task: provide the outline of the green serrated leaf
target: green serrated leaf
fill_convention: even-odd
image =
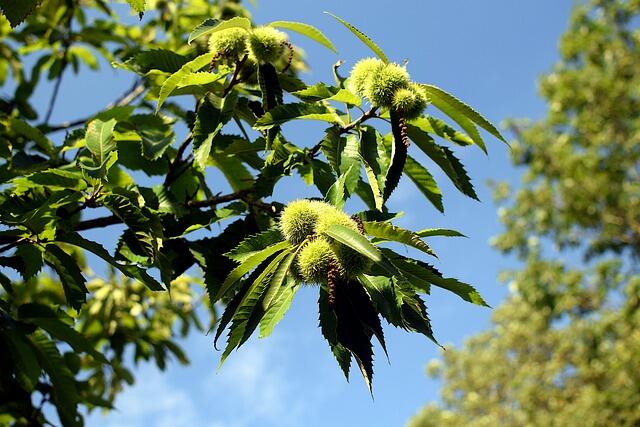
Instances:
[[[423,152],[437,164],[445,173],[462,193],[478,201],[478,198],[470,179],[462,163],[457,159],[449,148],[437,145],[431,137],[420,129],[411,125],[407,125],[407,132],[409,136]]]
[[[339,224],[334,224],[327,228],[324,234],[344,245],[349,247],[374,261],[378,263],[382,262],[383,258],[381,252],[370,241],[355,230]]]
[[[347,28],[378,56],[384,63],[389,63],[388,59],[384,53],[376,43],[370,38],[356,27],[337,16],[328,12],[323,12],[331,16]]]
[[[433,134],[459,145],[466,146],[473,144],[474,142],[469,136],[464,133],[460,132],[448,125],[443,120],[430,116],[425,116],[412,120],[409,123],[414,126],[427,133]]]
[[[86,189],[87,185],[81,174],[59,169],[49,169],[41,171],[22,177],[17,178],[11,181],[15,186],[15,194],[22,194],[32,189],[44,186],[53,190],[60,190],[67,189],[81,191]]]
[[[78,265],[76,260],[65,252],[58,246],[53,244],[46,245],[45,258],[46,262],[55,270],[59,277],[62,284],[66,299],[68,304],[78,311],[85,302],[88,291],[85,285],[85,280]]]
[[[23,279],[27,280],[33,277],[41,270],[43,263],[43,256],[41,248],[39,246],[32,244],[19,244],[16,249],[16,256],[21,260],[24,267],[21,271]]]
[[[152,70],[159,70],[168,73],[175,73],[184,65],[188,62],[188,59],[184,56],[170,50],[164,49],[153,49],[136,54],[131,60],[127,61],[127,63],[135,64],[137,71],[144,74]]]
[[[28,338],[20,334],[15,328],[10,327],[3,329],[3,340],[6,344],[10,355],[14,363],[15,371],[15,377],[26,391],[32,392],[38,383],[38,380],[41,373],[41,369],[35,354],[29,343]]]
[[[38,7],[42,0],[0,0],[0,8],[5,16],[11,24],[11,27],[16,27],[25,19],[35,11],[36,7]]]
[[[113,138],[113,131],[117,121],[113,119],[107,121],[103,121],[99,119],[95,119],[88,123],[85,137],[87,150],[88,149],[94,157],[97,165],[101,165],[105,163],[110,153],[116,149],[116,144]]]
[[[274,328],[281,320],[289,307],[298,287],[293,280],[287,280],[288,274],[291,266],[294,261],[298,251],[292,251],[285,256],[280,262],[273,274],[270,280],[269,286],[265,294],[262,304],[265,313],[263,317],[260,321],[260,339],[270,335]]]
[[[321,150],[327,159],[332,168],[337,175],[340,175],[340,164],[342,153],[346,144],[346,138],[341,136],[339,128],[335,126],[333,126],[326,129],[324,137],[321,142]]]
[[[422,85],[432,103],[439,109],[449,116],[460,125],[486,153],[486,148],[475,127],[471,126],[464,120],[460,119],[460,115],[469,121],[476,124],[503,142],[507,143],[506,139],[502,136],[495,126],[488,121],[479,113],[468,105],[453,96],[445,91],[433,85],[424,84]]]
[[[10,131],[16,134],[34,142],[41,150],[43,152],[53,157],[55,154],[55,149],[53,143],[43,132],[27,123],[28,122],[15,118],[9,118],[7,124]]]
[[[263,308],[260,304],[268,287],[271,282],[270,277],[282,262],[284,258],[290,255],[289,250],[284,250],[272,259],[272,261],[263,269],[244,295],[233,316],[226,347],[221,357],[220,366],[222,365],[232,350],[242,345],[249,337],[258,325],[261,318],[264,314]],[[258,316],[253,315],[256,310],[258,310]]]
[[[235,283],[269,257],[285,249],[290,246],[290,242],[285,241],[269,246],[246,259],[238,266],[233,270],[229,274],[215,295],[210,296],[212,302],[215,302],[222,298]]]
[[[269,111],[256,121],[254,125],[254,129],[259,130],[267,130],[292,120],[302,119],[305,120],[316,120],[339,124],[342,123],[340,118],[333,108],[327,106],[322,104],[294,103],[279,105]]]
[[[333,51],[337,53],[337,50],[333,44],[320,30],[313,26],[305,23],[286,21],[275,21],[268,24],[268,26],[287,29],[303,35],[315,41]]]
[[[447,290],[457,295],[462,299],[466,301],[477,305],[489,307],[477,290],[472,286],[466,283],[461,282],[456,279],[443,277],[441,273],[432,266],[424,262],[407,258],[397,254],[385,248],[383,251],[387,257],[397,268],[403,272],[408,272],[412,277],[422,281]],[[410,281],[420,289],[428,293],[428,288],[424,284],[420,284],[414,281]]]
[[[367,177],[374,199],[376,209],[382,210],[384,202],[383,197],[386,179],[386,172],[389,168],[390,160],[385,149],[381,135],[372,127],[367,126],[361,136],[360,153],[362,157]]]
[[[145,7],[146,0],[126,0],[127,2],[134,11],[140,14],[140,13],[144,13],[146,5]]]
[[[36,325],[40,327],[46,331],[54,338],[64,342],[71,346],[75,351],[90,354],[93,358],[101,363],[107,364],[108,361],[103,354],[97,351],[87,339],[86,337],[60,320],[55,317],[42,317],[30,315],[28,311],[28,307],[21,306],[20,319]]]
[[[387,222],[372,222],[368,221],[363,223],[365,231],[368,235],[376,238],[374,241],[375,243],[387,241],[393,241],[405,244],[416,248],[430,255],[435,256],[435,254],[429,246],[421,240],[420,236],[408,230],[398,227]]]
[[[441,236],[450,237],[468,237],[463,234],[455,230],[438,228],[432,228],[428,229],[424,229],[415,233],[421,237]]]
[[[49,377],[53,386],[53,401],[55,405],[59,416],[63,425],[68,426],[77,426],[81,425],[80,416],[77,411],[78,402],[80,400],[73,375],[69,370],[54,342],[48,338],[42,333],[36,333],[31,336],[31,340],[34,347],[37,358],[40,364]]]
[[[420,191],[440,212],[444,212],[442,201],[442,194],[433,177],[428,171],[415,160],[411,156],[407,156],[404,171],[407,175]]]
[[[178,86],[182,80],[193,72],[197,71],[210,64],[216,53],[209,52],[201,55],[183,65],[181,68],[164,81],[159,92],[156,110],[156,114],[158,113],[166,100]]]
[[[276,229],[270,229],[263,232],[246,238],[235,248],[231,251],[225,254],[228,258],[241,263],[252,256],[269,246],[283,241],[283,237],[280,231]]]
[[[319,323],[322,334],[329,344],[331,350],[335,357],[347,380],[349,379],[349,374],[351,362],[351,352],[338,342],[337,329],[337,318],[335,313],[328,303],[328,295],[326,290],[321,286],[320,291],[318,304],[319,308]]]
[[[242,17],[234,17],[228,20],[221,20],[209,18],[197,26],[190,34],[188,40],[188,44],[191,44],[193,40],[194,40],[205,35],[231,28],[241,28],[247,30],[251,29],[251,22],[249,19]]]
[[[58,240],[67,243],[80,247],[91,252],[104,260],[127,276],[138,280],[151,290],[156,291],[161,291],[166,289],[152,277],[142,268],[136,265],[130,264],[122,264],[118,262],[100,245],[84,238],[77,233],[68,233],[58,238]]]

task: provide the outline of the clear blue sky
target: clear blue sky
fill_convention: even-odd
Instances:
[[[440,353],[426,338],[386,327],[390,364],[377,346],[373,401],[357,371],[347,384],[317,327],[317,289],[299,291],[293,307],[271,337],[265,340],[253,339],[230,358],[220,372],[216,372],[220,354],[212,348],[212,337],[193,333],[184,344],[193,364],[185,368],[174,363],[161,375],[154,367],[142,365],[136,372],[137,384],[122,394],[116,404],[120,411],[104,417],[97,412],[87,420],[89,426],[243,427],[248,426],[401,426],[425,402],[438,399],[438,383],[425,377],[424,365]],[[510,117],[541,118],[545,107],[536,94],[536,78],[550,70],[557,58],[557,40],[566,27],[572,0],[547,0],[527,1],[499,0],[484,1],[450,0],[358,1],[262,0],[251,9],[258,24],[278,20],[307,21],[323,30],[339,48],[339,56],[305,39],[292,38],[307,51],[311,72],[303,77],[308,82],[331,81],[331,65],[339,59],[347,61],[343,74],[358,58],[371,55],[358,40],[321,11],[335,12],[368,33],[394,61],[409,60],[408,68],[414,80],[436,84],[464,99],[496,124]],[[435,176],[443,188],[446,215],[441,215],[422,199],[410,182],[404,181],[391,199],[391,209],[406,211],[401,224],[409,228],[445,227],[461,230],[469,239],[430,240],[440,257],[437,267],[446,274],[474,284],[495,308],[506,293],[495,277],[500,270],[516,265],[490,248],[489,239],[501,231],[486,180],[491,179],[518,182],[518,172],[509,166],[507,147],[487,136],[489,158],[474,148],[458,151],[474,181],[482,203],[460,196],[434,168]],[[52,122],[83,116],[105,105],[130,85],[131,75],[104,67],[99,76],[88,74],[63,82],[61,99]],[[464,303],[455,297],[435,290],[426,300],[436,335],[441,342],[457,346],[467,337],[489,326],[491,311]],[[302,145],[317,143],[319,126],[284,128],[290,139]],[[276,194],[282,201],[313,194],[294,179]],[[46,103],[51,87],[42,89],[36,96]],[[90,234],[99,240],[111,239],[107,231]],[[313,129],[314,141],[305,139]]]

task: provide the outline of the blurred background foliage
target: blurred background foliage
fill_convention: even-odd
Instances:
[[[506,230],[493,241],[497,249],[506,254],[514,254],[522,261],[522,268],[504,273],[502,279],[509,283],[510,297],[494,312],[492,329],[469,338],[460,349],[446,349],[442,359],[428,363],[428,374],[443,381],[441,402],[428,404],[408,423],[412,427],[445,426],[635,426],[640,424],[640,246],[640,8],[640,0],[593,0],[576,5],[569,28],[560,43],[561,61],[540,81],[540,92],[548,104],[548,115],[540,122],[513,121],[509,125],[516,135],[511,160],[524,171],[521,187],[512,192],[506,184],[497,184],[495,194],[502,206],[498,211]]]

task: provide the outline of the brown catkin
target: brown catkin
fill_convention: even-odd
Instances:
[[[282,71],[283,73],[287,71],[290,67],[292,63],[293,59],[294,52],[293,45],[289,42],[284,40],[283,44],[287,47],[289,54],[288,52],[287,64]]]
[[[357,225],[358,231],[361,233],[359,234],[365,235],[365,231],[363,221],[357,215],[353,215],[351,218],[354,220]]]
[[[328,302],[330,307],[335,307],[336,297],[336,282],[339,272],[338,266],[335,260],[333,259],[329,261],[329,266],[327,274],[328,298]]]

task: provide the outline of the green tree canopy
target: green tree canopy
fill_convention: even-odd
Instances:
[[[550,108],[546,118],[533,124],[515,122],[511,125],[518,137],[513,146],[513,163],[524,168],[522,187],[513,193],[503,184],[496,189],[498,198],[510,201],[499,212],[506,229],[494,242],[503,253],[515,252],[524,263],[520,270],[505,273],[504,279],[509,281],[510,295],[493,315],[493,329],[470,338],[460,350],[446,350],[443,364],[435,360],[429,367],[430,373],[444,381],[441,404],[429,404],[408,424],[414,427],[441,426],[575,426],[631,426],[640,424],[640,274],[637,263],[640,250],[640,34],[637,24],[640,13],[640,1],[594,0],[576,7],[569,28],[560,43],[561,61],[541,82],[540,89]]]
[[[333,65],[335,81],[306,83],[298,75],[305,67],[300,48],[289,43],[289,32],[296,32],[334,52],[337,48],[319,29],[303,23],[284,21],[256,24],[239,2],[229,0],[127,1],[141,22],[121,18],[115,5],[103,0],[0,1],[0,81],[9,92],[0,105],[0,423],[12,425],[43,425],[54,411],[64,426],[82,425],[82,410],[110,409],[123,386],[135,380],[130,364],[152,359],[162,369],[170,357],[189,362],[177,340],[192,328],[211,329],[212,322],[201,322],[198,309],[202,303],[217,322],[214,343],[229,329],[222,361],[257,331],[267,337],[283,316],[300,285],[317,285],[320,330],[347,378],[354,360],[371,390],[373,370],[373,337],[386,349],[381,320],[435,341],[424,298],[432,285],[442,287],[475,304],[486,305],[472,286],[446,277],[428,263],[397,254],[387,243],[410,245],[430,257],[435,255],[423,238],[460,235],[452,230],[430,229],[414,232],[394,226],[386,204],[403,175],[408,176],[428,203],[443,212],[442,193],[429,170],[412,158],[408,149],[424,151],[465,196],[476,198],[470,178],[453,150],[476,145],[487,152],[479,128],[504,141],[495,127],[469,106],[438,87],[411,80],[406,66],[392,62],[368,36],[333,14],[326,21],[346,27],[370,49],[375,58],[348,58],[356,64],[349,73]],[[97,68],[105,61],[133,76],[134,86],[102,110],[60,123],[51,123],[63,80],[80,71]],[[277,186],[296,175],[315,188],[319,200],[299,200],[286,205],[272,197]],[[327,130],[298,144],[287,137],[287,125],[294,120],[319,120]],[[119,235],[115,245],[88,239],[86,231],[107,226]],[[46,105],[36,105],[33,93],[48,80],[52,96]],[[342,211],[346,201],[357,196],[368,209],[350,216]],[[85,258],[109,265],[107,277],[95,274]],[[439,111],[451,124],[424,111]],[[216,320],[216,307],[225,310]]]

